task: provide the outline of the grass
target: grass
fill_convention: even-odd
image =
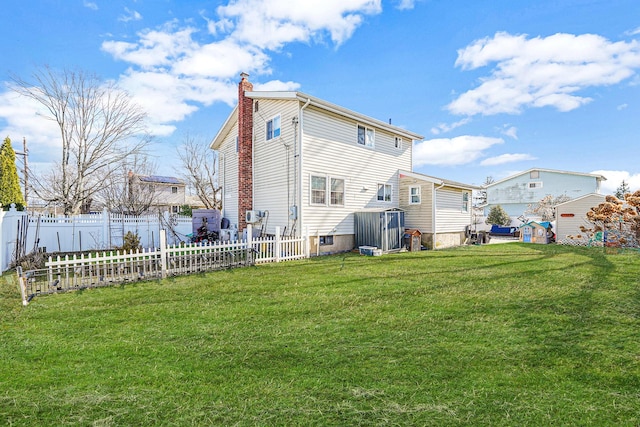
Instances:
[[[606,254],[600,249],[512,243],[370,257],[349,254],[239,269],[165,280],[37,297],[24,309],[12,275],[5,275],[0,290],[0,421],[10,425],[222,425],[253,426],[490,425],[521,426],[566,425],[639,426],[640,420],[640,258],[638,253]]]

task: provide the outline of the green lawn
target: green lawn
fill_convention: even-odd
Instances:
[[[0,424],[45,426],[78,425],[364,426],[379,425],[636,426],[640,425],[640,253],[606,254],[600,249],[512,243],[370,257],[348,254],[164,280],[37,297],[24,308],[12,275],[5,275],[0,290]]]

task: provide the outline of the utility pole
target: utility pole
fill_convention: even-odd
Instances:
[[[16,155],[19,155],[23,157],[23,173],[24,191],[25,209],[27,208],[28,204],[28,154],[26,137],[23,137],[23,152],[14,151]]]

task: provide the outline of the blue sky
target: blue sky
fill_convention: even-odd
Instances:
[[[497,180],[533,167],[603,174],[608,179],[603,190],[612,193],[624,178],[633,190],[640,189],[640,2],[636,0],[547,0],[525,1],[501,0],[231,0],[227,1],[181,0],[4,0],[2,5],[0,85],[0,135],[9,135],[18,151],[25,136],[30,144],[30,164],[40,167],[58,156],[56,129],[36,114],[38,109],[7,89],[11,74],[28,79],[37,67],[81,69],[118,82],[146,109],[156,141],[154,148],[160,174],[174,175],[175,150],[187,134],[209,142],[234,106],[240,72],[248,72],[256,90],[298,90],[424,135],[414,148],[414,171],[472,184],[482,184],[488,175]]]

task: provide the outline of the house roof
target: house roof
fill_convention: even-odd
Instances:
[[[155,183],[169,184],[180,185],[185,185],[185,183],[179,179],[175,177],[152,175],[147,176],[141,175],[136,176],[140,181],[144,182]]]
[[[555,205],[555,207],[562,206],[567,204],[574,203],[586,198],[591,197],[595,197],[600,198],[604,201],[606,198],[606,196],[602,194],[594,193],[591,193],[584,195]]]
[[[517,177],[523,175],[527,174],[533,171],[546,172],[571,175],[592,177],[599,181],[603,181],[607,179],[603,175],[586,173],[566,171],[549,169],[541,168],[532,168],[515,174],[500,180],[484,186],[482,187],[487,188],[499,184]]]
[[[411,140],[421,140],[425,137],[397,126],[392,125],[386,122],[375,119],[321,99],[301,92],[293,91],[247,91],[244,96],[255,100],[266,99],[289,100],[296,100],[307,105],[312,105],[318,108],[346,117],[353,119],[360,123],[376,127],[390,132]],[[210,147],[214,149],[218,148],[222,144],[222,139],[232,128],[237,120],[237,104],[224,123],[218,133],[211,142]]]
[[[401,176],[404,175],[412,178],[434,183],[434,184],[463,189],[472,190],[479,190],[481,187],[469,184],[466,184],[450,180],[427,175],[414,172],[404,171],[400,171]]]

